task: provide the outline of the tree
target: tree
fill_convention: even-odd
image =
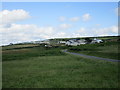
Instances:
[[[89,38],[85,38],[87,44],[91,43],[92,41],[93,40]]]
[[[8,44],[11,45],[13,45],[13,43]]]

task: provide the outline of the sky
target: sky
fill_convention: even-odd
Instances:
[[[0,20],[2,20],[2,22],[0,22],[0,36],[2,36],[2,43],[0,44],[5,45],[11,43],[17,43],[30,41],[34,41],[47,39],[54,38],[68,38],[79,37],[98,36],[109,36],[118,35],[118,17],[119,15],[117,11],[118,11],[118,3],[116,2],[3,2],[2,5],[2,9],[0,12]]]

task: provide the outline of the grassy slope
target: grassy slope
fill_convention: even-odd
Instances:
[[[40,48],[36,47],[37,48],[30,49],[30,48],[24,51],[23,49],[19,49],[3,51],[3,76],[3,88],[71,88],[117,88],[118,86],[118,64],[113,62],[102,61],[98,60],[85,59],[78,56],[71,55],[67,55],[60,52],[59,53],[59,49],[51,49],[45,50],[44,48]]]
[[[69,51],[74,52],[81,53],[85,54],[90,55],[101,57],[113,59],[115,59],[119,60],[120,58],[118,54],[119,54],[118,50],[119,44],[120,42],[105,42],[107,43],[94,44],[90,44],[82,45],[74,47],[70,47],[69,50]]]

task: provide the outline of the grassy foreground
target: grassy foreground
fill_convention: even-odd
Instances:
[[[67,55],[69,56],[56,56],[42,57],[32,58],[28,60],[10,61],[3,62],[3,88],[7,87],[10,88],[117,88],[118,86],[118,65],[110,62],[97,61],[93,60],[89,60],[78,57]]]
[[[47,49],[40,47],[34,47],[36,48],[19,49],[7,50],[3,50],[3,71],[2,76],[3,74],[3,78],[2,85],[3,83],[3,88],[118,88],[118,63],[116,62],[110,62],[99,60],[87,59],[79,57],[81,56],[68,55],[61,52],[59,48]]]

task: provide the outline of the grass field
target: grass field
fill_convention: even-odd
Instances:
[[[9,50],[16,49],[29,48],[40,46],[37,44],[15,44],[13,45],[4,46],[3,45],[2,50]]]
[[[120,58],[118,49],[120,42],[105,42],[105,43],[91,44],[82,45],[74,47],[69,47],[69,49],[68,50],[72,52],[75,52],[89,55],[101,57],[106,58],[115,59],[119,60]]]
[[[2,84],[3,84],[3,88],[118,88],[118,63],[116,62],[110,62],[99,60],[88,59],[82,58],[79,56],[77,56],[66,54],[60,51],[62,49],[60,48],[52,48],[52,49],[40,47],[36,47],[32,48],[14,49],[7,50],[3,50],[3,70],[2,75],[3,79]]]

